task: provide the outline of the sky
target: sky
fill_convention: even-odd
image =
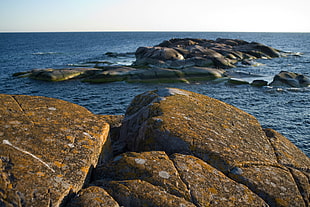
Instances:
[[[0,0],[0,32],[63,32],[86,31],[199,31],[240,32],[310,32],[310,0],[210,0]]]

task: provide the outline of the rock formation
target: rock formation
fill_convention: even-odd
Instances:
[[[196,39],[190,38],[180,39],[176,38],[164,42],[154,47],[141,47],[136,50],[136,60],[135,65],[154,65],[158,67],[173,68],[179,69],[193,66],[204,67],[227,68],[236,67],[233,65],[240,61],[262,58],[273,58],[281,56],[281,51],[275,49],[259,43],[254,42],[250,43],[246,41],[235,39],[222,39],[218,38],[216,41],[203,39]]]
[[[230,105],[209,97],[188,91],[174,88],[166,88],[144,93],[135,97],[128,108],[125,117],[94,115],[82,107],[64,101],[42,97],[1,95],[0,162],[1,166],[0,206],[86,206],[123,206],[127,207],[152,206],[301,206],[310,206],[310,159],[299,149],[281,134],[271,129],[263,129],[254,117]],[[111,125],[110,139],[107,138],[109,128],[107,123]]]
[[[289,55],[287,53],[259,43],[235,39],[222,39],[212,40],[188,38],[183,39],[173,39],[163,42],[158,45],[151,47],[139,47],[135,53],[136,61],[130,66],[114,66],[105,61],[93,62],[93,67],[87,68],[82,68],[78,67],[58,69],[36,69],[29,71],[16,73],[14,76],[21,77],[28,77],[33,79],[49,81],[62,81],[72,79],[80,79],[85,82],[98,83],[106,83],[118,81],[137,82],[185,82],[211,80],[220,78],[229,79],[232,84],[252,84],[258,86],[267,85],[272,81],[267,81],[268,77],[260,76],[260,79],[254,74],[248,73],[247,76],[240,79],[239,75],[228,70],[242,64],[251,65],[255,59],[269,59]],[[116,53],[108,53],[105,55],[117,57]],[[303,81],[299,84],[302,88],[305,85]],[[128,55],[121,53],[120,58]]]
[[[70,192],[78,192],[89,178],[92,168],[105,159],[101,154],[102,149],[108,154],[109,146],[106,146],[109,129],[109,125],[98,116],[93,114],[81,106],[55,99],[43,97],[6,95],[0,95],[0,141],[0,206],[58,206],[64,201]]]
[[[275,76],[273,80],[270,84],[272,86],[280,86],[297,87],[305,87],[310,86],[310,78],[305,75],[291,72],[283,71],[276,75]]]
[[[232,106],[205,96],[178,89],[163,89],[163,90],[147,92],[136,97],[128,108],[120,132],[120,140],[126,143],[124,147],[125,151],[133,151],[142,153],[131,156],[133,160],[137,159],[139,163],[130,162],[137,167],[124,169],[123,164],[124,154],[112,162],[112,166],[117,166],[113,172],[119,172],[116,177],[103,173],[102,181],[128,179],[122,171],[127,172],[135,178],[134,174],[138,172],[135,168],[156,172],[163,171],[163,175],[170,178],[174,173],[162,167],[157,170],[148,170],[147,164],[156,159],[146,159],[144,151],[158,151],[165,152],[175,165],[179,175],[191,194],[191,202],[198,206],[236,206],[240,205],[247,206],[262,206],[264,202],[271,206],[309,206],[309,173],[310,159],[280,134],[270,129],[263,130],[257,120],[252,116]],[[143,180],[152,184],[157,182],[153,180],[152,175],[144,174]],[[162,182],[166,184],[165,191],[174,194],[167,186],[170,181]],[[205,178],[212,179],[209,184]],[[221,179],[221,184],[215,184]]]

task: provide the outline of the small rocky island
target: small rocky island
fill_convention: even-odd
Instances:
[[[137,82],[149,82],[153,83],[164,82],[186,82],[212,80],[217,79],[226,80],[234,84],[251,84],[257,86],[262,86],[269,85],[276,86],[305,87],[310,85],[310,79],[304,75],[283,71],[275,76],[273,82],[268,82],[264,76],[241,72],[233,72],[229,69],[236,67],[240,64],[249,65],[255,64],[254,59],[267,59],[283,57],[292,54],[255,42],[248,42],[243,40],[233,39],[223,39],[219,38],[214,40],[186,38],[184,39],[172,39],[151,47],[139,47],[135,53],[136,61],[130,66],[118,65],[116,66],[97,63],[91,68],[72,68],[54,69],[50,68],[44,69],[36,69],[29,71],[14,74],[14,76],[21,77],[28,77],[34,79],[49,81],[62,81],[72,79],[80,79],[85,82],[96,83],[106,83],[118,81]]]
[[[51,207],[65,206],[72,207],[80,206],[133,207],[150,206],[165,207],[186,206],[190,207],[219,206],[310,206],[310,159],[284,136],[272,129],[263,129],[256,118],[237,108],[207,96],[175,88],[166,88],[146,92],[135,97],[128,107],[125,116],[95,115],[84,108],[75,104],[52,98],[33,96],[0,94],[0,207],[26,207],[30,206]]]

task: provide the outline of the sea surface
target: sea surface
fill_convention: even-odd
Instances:
[[[232,85],[225,83],[208,82],[159,84],[148,84],[117,82],[106,84],[95,84],[85,83],[75,80],[60,82],[46,82],[22,78],[12,77],[13,73],[39,68],[59,68],[79,66],[93,66],[93,62],[101,61],[103,64],[107,62],[116,65],[130,65],[134,60],[134,52],[140,46],[152,46],[169,39],[186,37],[211,39],[222,38],[231,38],[259,42],[284,51],[296,52],[300,55],[277,58],[270,60],[258,60],[261,66],[253,67],[238,67],[233,70],[250,72],[269,76],[273,76],[281,71],[288,71],[300,73],[310,76],[310,33],[221,33],[199,32],[75,32],[73,33],[0,33],[0,93],[9,94],[20,94],[44,96],[62,99],[84,106],[94,113],[99,114],[124,114],[126,109],[133,97],[146,91],[166,87],[173,87],[185,89],[207,95],[233,105],[255,116],[264,127],[273,128],[284,135],[310,156],[310,87],[304,88],[287,88],[267,87],[259,88],[248,85]]]

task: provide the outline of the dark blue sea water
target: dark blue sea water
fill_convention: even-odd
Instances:
[[[172,84],[130,84],[123,82],[118,82],[106,84],[91,84],[78,81],[71,81],[51,83],[21,78],[12,77],[13,73],[39,68],[59,68],[77,66],[91,66],[91,61],[108,61],[114,64],[130,64],[135,59],[130,53],[134,52],[138,46],[152,46],[171,38],[180,37],[186,37],[212,39],[221,38],[235,38],[259,42],[285,51],[300,52],[304,54],[300,56],[294,56],[258,61],[264,65],[257,67],[243,67],[234,69],[272,76],[283,70],[305,74],[310,76],[310,33],[211,33],[201,32],[197,33],[165,32],[94,32],[92,33],[0,33],[0,93],[13,94],[37,95],[58,98],[81,105],[98,114],[124,114],[127,106],[134,96],[143,92],[163,87],[176,87],[204,94],[218,99],[233,105],[257,117],[263,127],[269,127],[277,130],[286,136],[310,157],[310,88],[295,89],[291,88],[258,88],[247,85],[236,86],[223,83],[205,82],[188,84],[184,83]],[[106,52],[123,53],[127,54],[115,58],[106,56]]]

